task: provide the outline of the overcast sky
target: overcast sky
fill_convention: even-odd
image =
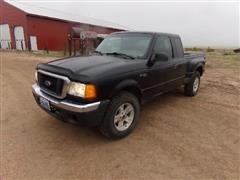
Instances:
[[[50,1],[52,2],[27,2],[31,5],[45,7],[77,15],[87,16],[112,22],[122,25],[132,30],[165,32],[176,33],[180,35],[185,46],[200,46],[223,47],[240,47],[240,37],[239,32],[240,28],[239,15],[239,1],[213,2],[166,2],[158,2],[154,1],[148,2],[128,2],[123,2],[98,2],[94,1],[90,2],[66,2],[60,1],[56,2]]]

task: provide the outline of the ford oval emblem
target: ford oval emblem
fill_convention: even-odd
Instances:
[[[44,82],[45,86],[50,87],[52,83],[50,82],[52,81],[47,80],[45,81]]]

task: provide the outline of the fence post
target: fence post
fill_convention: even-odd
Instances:
[[[9,41],[8,44],[8,49],[11,49],[11,45]]]
[[[46,42],[45,49],[47,53],[48,55],[49,53],[48,46],[48,42],[47,44]]]
[[[24,50],[23,47],[23,41],[21,39],[21,49]]]
[[[28,42],[27,45],[28,43],[28,47],[29,53],[32,49],[30,40],[26,41]]]
[[[76,56],[76,40],[74,38],[73,42],[74,48],[74,56]]]
[[[67,46],[66,48],[67,45],[65,41],[64,46],[64,56],[66,56]]]
[[[68,41],[69,43],[69,56],[71,56],[72,52],[71,40],[70,37]]]

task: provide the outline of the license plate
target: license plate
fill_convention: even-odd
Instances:
[[[40,105],[45,109],[49,111],[51,111],[50,104],[48,100],[42,97],[40,97]]]

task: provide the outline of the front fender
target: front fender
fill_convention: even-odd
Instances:
[[[141,90],[140,86],[139,86],[137,81],[133,79],[125,79],[127,80],[123,80],[116,85],[113,89],[111,94],[110,97],[112,97],[121,91],[126,90],[137,90],[137,91],[141,96]]]
[[[139,88],[137,81],[136,81],[132,79],[126,79],[128,80],[123,80],[115,86],[114,90],[116,91],[120,91],[126,88],[130,87],[134,87]]]

